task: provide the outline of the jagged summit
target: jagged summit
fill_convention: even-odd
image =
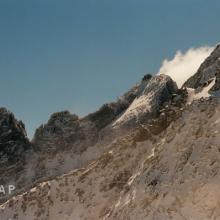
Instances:
[[[47,123],[42,125],[37,129],[35,133],[34,140],[36,140],[40,136],[42,135],[46,137],[46,136],[55,135],[60,135],[64,133],[64,130],[61,128],[68,127],[75,127],[73,126],[79,119],[78,115],[72,114],[68,111],[61,111],[63,112],[59,112],[53,113]]]
[[[88,136],[88,132],[89,134],[93,133],[93,136],[97,136],[100,131],[104,128],[112,123],[116,125],[122,124],[122,120],[126,123],[131,123],[132,121],[133,125],[143,118],[146,114],[155,115],[159,110],[165,102],[170,100],[174,94],[176,94],[178,90],[176,83],[168,76],[164,75],[159,75],[153,76],[147,73],[142,79],[142,81],[133,87],[127,92],[120,97],[119,97],[117,101],[105,104],[101,108],[95,112],[90,114],[83,118],[79,118],[77,115],[69,113],[68,111],[59,112],[52,114],[50,118],[46,124],[40,126],[36,131],[33,142],[38,145],[42,145],[37,142],[55,136],[59,136],[65,139],[70,138],[69,135],[71,134],[73,137],[71,143],[80,137]],[[74,136],[78,131],[78,136],[76,135]],[[133,122],[133,118],[135,121]]]
[[[107,103],[102,106],[95,112],[88,115],[83,118],[79,118],[77,115],[69,113],[68,111],[59,112],[52,114],[50,118],[47,123],[40,126],[36,131],[34,136],[33,143],[36,149],[43,150],[59,151],[60,150],[75,149],[74,152],[82,152],[86,150],[89,145],[92,146],[98,142],[100,134],[104,128],[112,123],[128,108],[135,98],[141,94],[150,80],[151,76],[147,74],[141,82],[133,87],[127,92],[120,97],[115,102]]]
[[[177,93],[178,89],[177,85],[176,84],[169,76],[163,75],[155,75],[157,76],[150,77],[148,83],[144,85],[144,86],[139,94],[134,100],[124,113],[114,122],[114,126],[120,126],[128,124],[131,124],[133,127],[135,122],[139,122],[147,118],[155,116],[158,112],[165,102],[170,101],[173,95]],[[146,75],[144,78],[145,79]]]
[[[32,150],[32,146],[28,139],[26,134],[25,127],[22,121],[18,121],[11,112],[4,108],[0,108],[0,185],[9,184],[15,184],[19,186],[20,181],[24,182],[24,176],[26,155]],[[9,196],[13,196],[8,194],[4,195],[1,191],[0,198],[0,202],[5,201]]]
[[[27,150],[30,146],[25,129],[25,127],[22,121],[20,121],[16,120],[13,114],[5,108],[0,108],[0,163],[3,164],[8,162],[12,163],[18,160],[22,153]]]
[[[113,122],[127,109],[138,96],[140,96],[147,85],[150,81],[153,75],[147,74],[142,78],[142,81],[133,87],[127,92],[120,97],[119,98],[116,102],[113,102],[105,104],[96,112],[88,115],[86,118],[96,123],[98,129],[104,128],[104,127]]]
[[[184,83],[183,87],[186,87],[195,89],[199,91],[200,90],[210,84],[211,81],[215,80],[215,82],[211,89],[210,87],[210,92],[215,92],[219,91],[220,87],[220,44],[218,44],[215,49],[211,54],[201,65],[196,74],[191,77]]]

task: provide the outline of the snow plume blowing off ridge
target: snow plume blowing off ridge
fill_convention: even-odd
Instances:
[[[186,80],[190,77],[195,74],[199,67],[202,63],[211,53],[214,49],[214,47],[211,47],[206,46],[202,47],[196,48],[191,48],[183,54],[181,51],[178,51],[172,60],[167,60],[166,58],[163,62],[158,74],[165,74],[170,76],[173,80],[177,82],[178,87],[181,87]]]

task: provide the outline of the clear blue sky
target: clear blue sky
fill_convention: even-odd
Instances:
[[[219,13],[220,5],[220,0],[96,0],[0,0],[0,106],[4,106],[11,110],[19,119],[23,120],[31,137],[34,131],[41,123],[46,122],[52,112],[68,109],[82,116],[97,109],[103,103],[114,100],[135,83],[140,80],[145,72],[156,73],[162,60],[173,56],[178,49],[184,51],[191,47],[196,47],[204,45],[213,45],[220,41],[220,17]]]

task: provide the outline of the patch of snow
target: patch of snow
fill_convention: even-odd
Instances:
[[[137,118],[140,113],[146,112],[151,110],[151,107],[150,102],[152,94],[151,93],[147,96],[144,94],[134,100],[132,103],[122,116],[114,122],[113,127],[114,127],[130,119],[135,117]]]
[[[144,163],[142,163],[140,168],[138,172],[137,172],[133,175],[131,176],[128,182],[128,185],[131,186],[137,177],[140,176],[142,171],[143,171]]]
[[[125,200],[122,206],[123,207],[125,207],[126,206],[134,200],[135,200],[136,194],[136,190],[134,189],[131,194],[128,194],[125,198]]]
[[[215,124],[219,124],[220,123],[220,119],[218,119],[213,123]]]
[[[188,102],[188,104],[192,103],[192,101],[201,99],[202,98],[207,98],[211,96],[209,93],[209,91],[215,84],[215,82],[216,78],[213,78],[211,83],[207,86],[203,88],[201,92],[197,93],[196,94],[195,89],[189,88],[187,88],[188,96],[187,104]]]
[[[155,155],[155,148],[153,148],[151,153],[148,157],[148,159],[150,159],[154,157]]]

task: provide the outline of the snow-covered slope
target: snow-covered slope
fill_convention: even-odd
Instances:
[[[81,169],[75,170],[65,175],[40,184],[31,190],[21,195],[11,199],[6,203],[0,206],[0,213],[1,219],[34,220],[82,220],[92,220],[105,219],[120,220],[129,219],[134,220],[151,219],[176,219],[180,220],[191,219],[210,220],[219,219],[219,196],[218,189],[220,182],[220,159],[219,148],[220,138],[219,134],[220,128],[220,106],[217,100],[211,99],[210,100],[198,101],[187,107],[182,111],[181,116],[176,120],[160,135],[149,138],[145,136],[145,140],[138,141],[133,133],[113,143],[107,151],[87,166]]]
[[[201,88],[201,90],[199,92],[194,89],[190,88],[187,88],[188,95],[187,102],[188,103],[190,104],[191,103],[195,100],[198,100],[202,98],[207,98],[211,96],[211,94],[209,92],[215,84],[216,78],[212,78],[214,79],[209,80],[209,84]]]

